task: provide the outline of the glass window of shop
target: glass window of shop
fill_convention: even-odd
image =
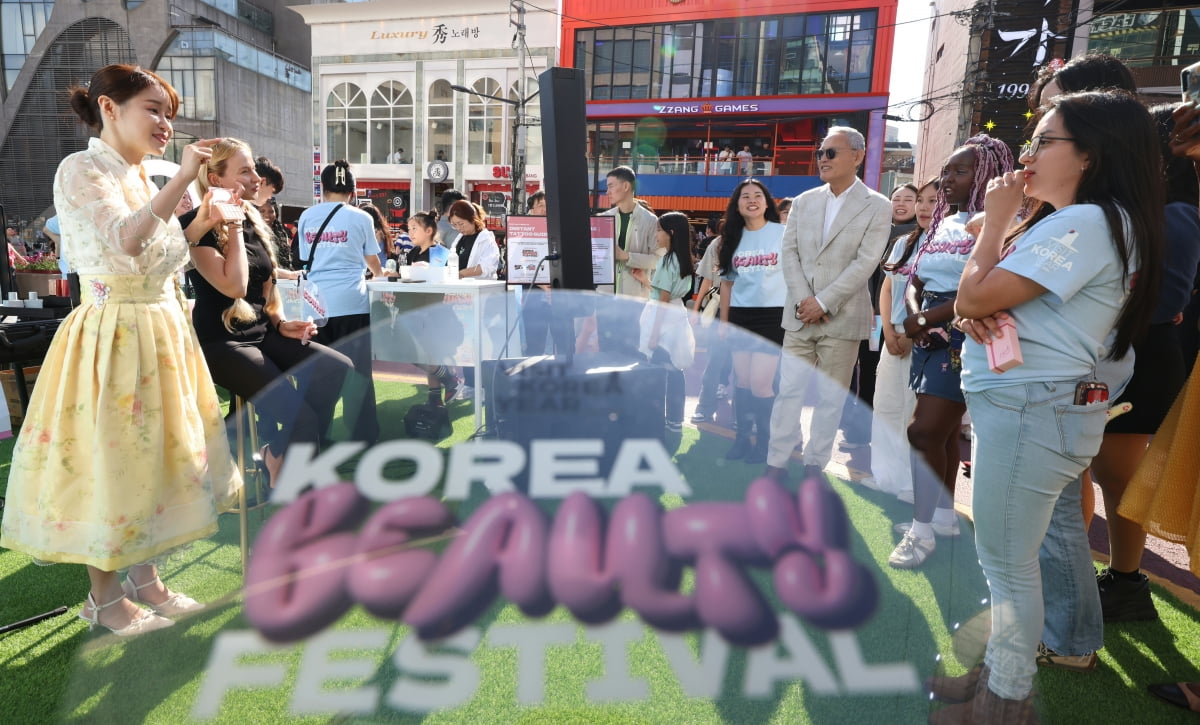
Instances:
[[[1161,12],[1121,13],[1105,15],[1094,18],[1090,26],[1088,45],[1089,51],[1102,52],[1119,58],[1131,66],[1151,65],[1161,49],[1161,41],[1167,13]]]
[[[576,66],[584,71],[590,100],[844,93],[870,92],[875,38],[876,11],[867,10],[856,12],[781,16],[582,30],[575,33]]]
[[[368,129],[369,134],[370,162],[376,164],[390,163],[393,153],[399,153],[403,163],[411,163],[412,156],[413,120],[414,107],[412,94],[403,84],[396,81],[386,81],[375,90],[371,98]]]
[[[180,98],[179,116],[187,119],[209,121],[216,119],[216,82],[215,59],[211,56],[196,55],[185,49],[176,51],[180,55],[163,55],[155,72],[163,76],[176,90]]]
[[[163,158],[174,163],[181,163],[184,148],[200,139],[196,136],[176,129],[173,134],[163,155]]]
[[[11,90],[27,57],[32,50],[53,11],[54,0],[4,0],[0,5],[0,69],[3,69],[4,90]]]
[[[326,140],[325,158],[332,160],[344,159],[352,163],[368,163],[367,144],[367,99],[360,87],[353,83],[344,82],[336,85],[327,97],[325,110],[327,135]]]
[[[454,108],[455,94],[447,80],[439,79],[430,86],[427,103],[428,130],[427,135],[427,160],[435,160],[452,161],[452,154],[454,146]]]
[[[754,175],[814,175],[814,152],[829,126],[844,125],[866,130],[869,120],[866,111],[837,115],[712,119],[663,118],[655,117],[632,120],[592,122],[588,124],[588,151],[589,165],[599,164],[599,174],[618,165],[628,165],[640,174],[709,175],[737,175],[747,172],[733,156],[747,146],[753,158],[748,171]],[[730,157],[722,159],[721,152],[729,149]]]
[[[504,157],[504,144],[505,112],[507,104],[495,99],[501,96],[501,87],[498,82],[490,78],[481,78],[471,86],[475,93],[469,96],[468,105],[468,155],[467,162],[473,164],[502,164]]]
[[[1089,50],[1111,54],[1132,67],[1188,65],[1200,57],[1200,8],[1185,8],[1133,13],[1116,13],[1098,16],[1091,22],[1088,44]]]

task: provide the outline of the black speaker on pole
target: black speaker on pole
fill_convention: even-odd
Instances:
[[[554,288],[577,289],[593,289],[590,216],[587,173],[585,99],[583,71],[571,68],[550,67],[539,76],[542,120],[541,125],[547,200],[548,246],[550,257],[550,275]]]

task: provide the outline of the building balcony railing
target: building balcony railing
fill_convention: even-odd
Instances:
[[[653,156],[639,155],[632,157],[624,156],[600,155],[599,166],[601,173],[617,166],[625,165],[631,167],[638,175],[743,176],[768,176],[781,173],[788,175],[808,175],[812,169],[806,164],[804,169],[785,171],[778,165],[775,158],[770,156],[755,157],[749,161],[744,160],[722,161],[710,156],[708,159],[683,156]],[[596,166],[596,158],[588,156],[589,168]]]

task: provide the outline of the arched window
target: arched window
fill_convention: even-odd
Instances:
[[[505,163],[504,145],[505,131],[505,103],[479,95],[471,94],[468,104],[468,162],[474,164],[490,164],[497,165]],[[501,97],[501,86],[491,78],[481,78],[471,86],[476,93],[496,97]]]
[[[367,103],[366,96],[358,86],[352,83],[344,82],[335,86],[327,98],[326,105],[326,137],[325,160],[330,163],[343,158],[351,163],[367,163]]]
[[[515,102],[519,102],[524,98],[534,97],[525,105],[524,114],[526,123],[524,130],[526,137],[526,165],[539,165],[543,164],[541,136],[539,95],[535,95],[539,87],[539,81],[534,77],[530,77],[526,79],[523,98],[520,94],[519,83],[514,83],[509,93],[509,97]]]
[[[427,139],[427,161],[440,160],[451,162],[454,145],[454,93],[449,82],[445,80],[437,80],[431,85],[427,101],[428,128]]]
[[[413,149],[413,96],[404,85],[395,81],[387,81],[379,86],[371,97],[370,112],[370,163],[412,163]]]

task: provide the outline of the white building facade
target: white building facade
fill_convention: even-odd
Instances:
[[[461,0],[453,4],[453,13],[429,14],[436,7],[406,0],[374,0],[366,2],[293,6],[312,30],[314,172],[336,159],[348,159],[360,186],[394,224],[416,211],[432,208],[443,190],[455,187],[482,205],[500,222],[511,187],[514,129],[518,108],[532,125],[539,116],[536,77],[556,60],[557,17],[551,13],[532,11],[525,15],[524,69],[520,68],[516,14],[505,0]],[[525,125],[527,151],[526,189],[536,190],[543,175],[539,126]],[[314,194],[320,190],[314,178]]]

